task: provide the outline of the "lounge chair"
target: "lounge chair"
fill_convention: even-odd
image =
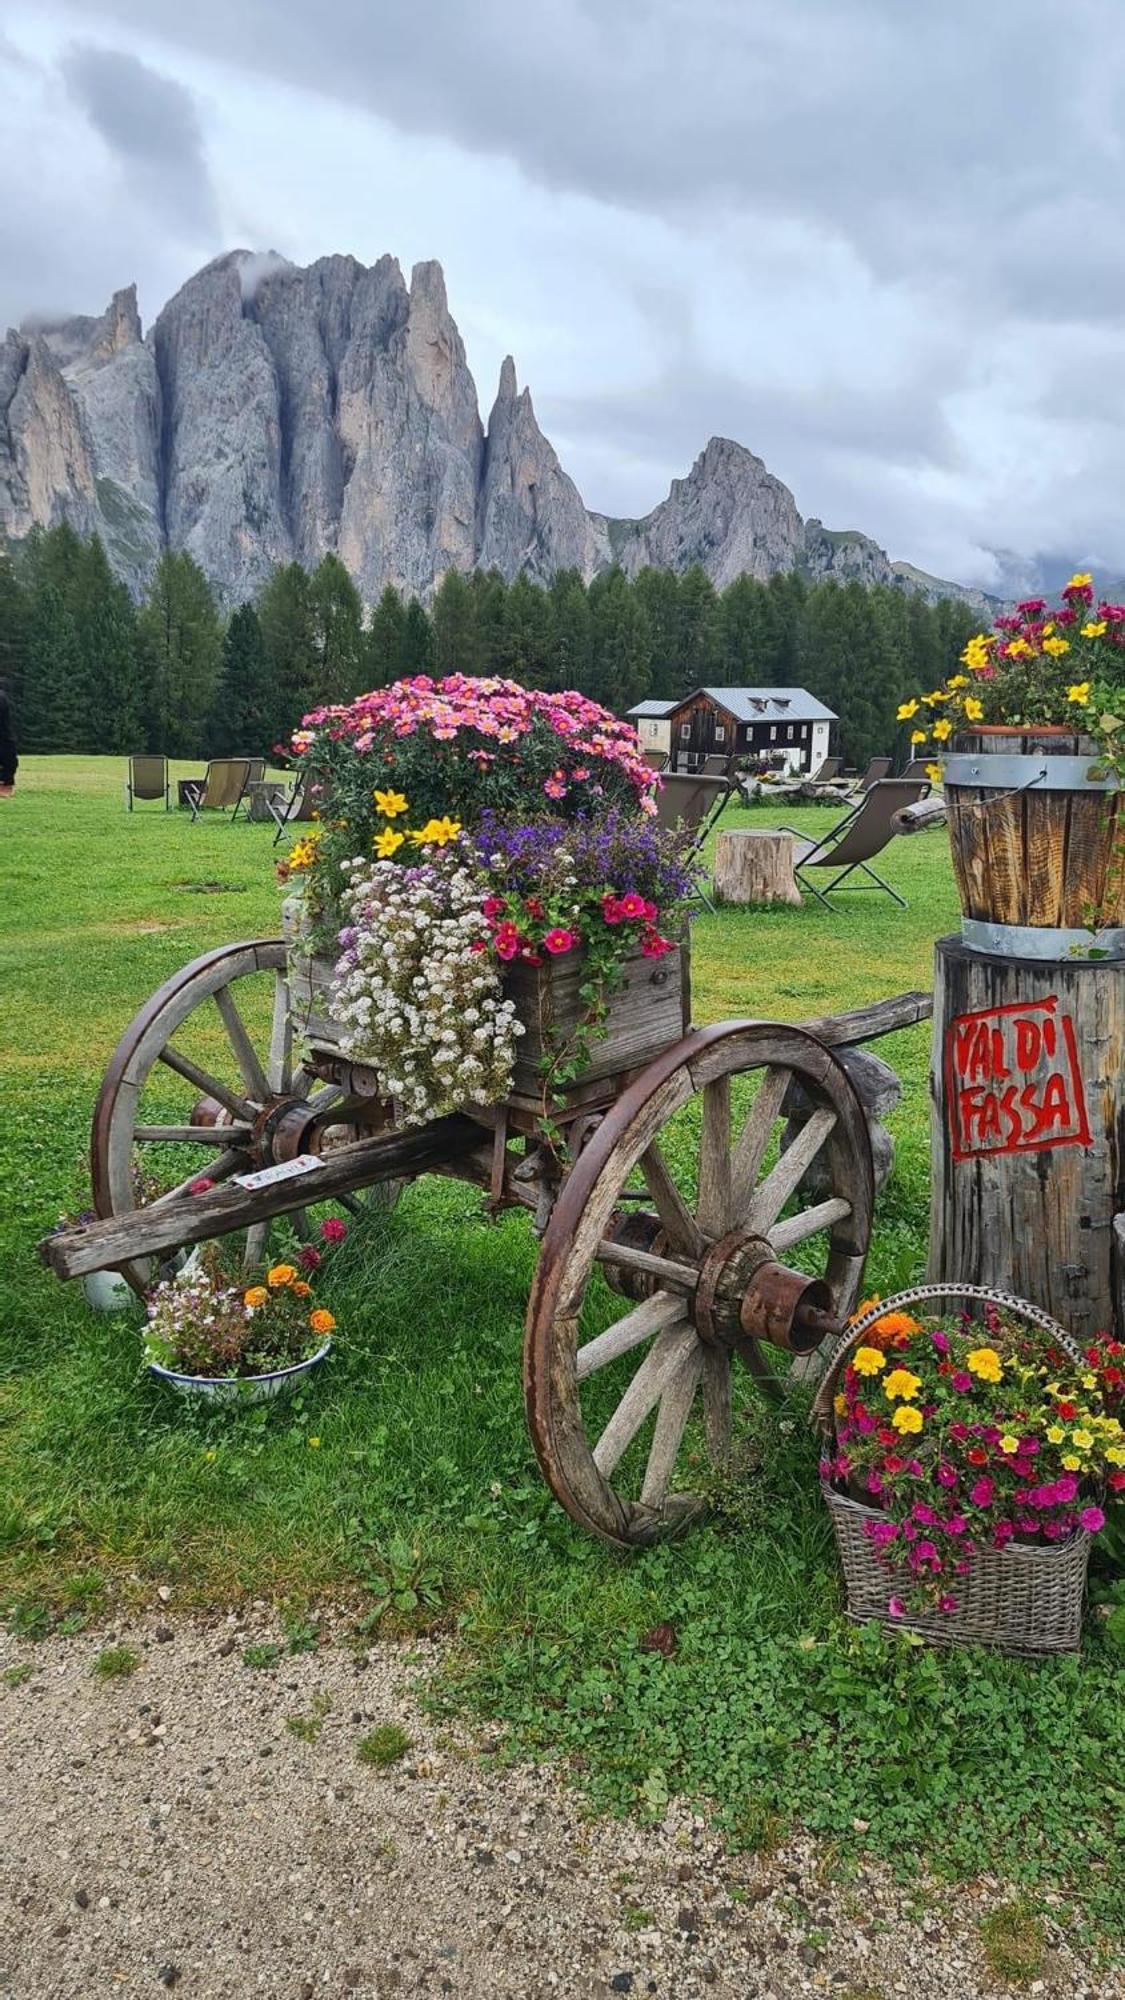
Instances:
[[[727,778],[731,774],[733,759],[729,756],[713,753],[707,755],[704,760],[701,774],[710,778]]]
[[[649,767],[658,772],[662,772],[669,763],[669,752],[662,750],[647,750],[642,753],[643,760]]]
[[[872,758],[866,770],[858,779],[855,789],[858,794],[865,794],[877,783],[887,778],[890,772],[893,759],[889,757]]]
[[[170,810],[170,788],[167,756],[153,754],[141,754],[128,758],[125,785],[125,808],[131,812],[136,801],[163,801],[165,811]]]
[[[207,810],[230,811],[232,824],[245,797],[250,778],[252,762],[264,767],[264,759],[212,759],[202,779],[185,781],[182,791],[191,810],[193,823]]]
[[[904,899],[868,865],[899,833],[899,815],[929,792],[929,781],[880,779],[854,803],[843,819],[817,841],[810,841],[793,828],[782,828],[795,840],[794,870],[798,883],[829,908],[828,897],[857,872],[868,879],[849,884],[855,889],[882,889],[904,908],[908,907]],[[808,876],[809,869],[828,869],[839,871],[821,888]]]
[[[311,786],[304,779],[297,777],[286,795],[281,798],[267,797],[267,807],[276,824],[273,846],[277,844],[287,826],[293,823],[306,822],[317,818],[317,809]]]
[[[828,784],[837,778],[840,772],[842,760],[839,756],[825,757],[816,771],[810,773],[806,782],[811,785]]]
[[[733,790],[730,778],[716,778],[697,774],[672,774],[665,777],[657,796],[658,823],[665,828],[683,827],[692,831],[689,853],[693,859],[699,853],[709,833],[719,817]],[[709,897],[701,889],[700,894],[708,909],[714,909]]]

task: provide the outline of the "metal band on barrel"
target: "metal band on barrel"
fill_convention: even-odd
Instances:
[[[1113,791],[1119,788],[1119,779],[1113,774],[1097,777],[1089,775],[1102,769],[1095,758],[1075,755],[977,754],[958,753],[950,754],[944,761],[944,784],[971,788],[1015,790],[1031,787],[1041,791],[1061,791],[1082,790]]]
[[[961,928],[962,940],[973,951],[1011,958],[1024,958],[1050,961],[1095,959],[1100,961],[1125,959],[1125,928],[1115,927],[1096,931],[1083,928],[1058,928],[1004,924],[963,917]]]

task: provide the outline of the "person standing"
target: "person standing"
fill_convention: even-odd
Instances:
[[[0,798],[13,795],[19,759],[17,751],[11,705],[7,692],[0,686]]]

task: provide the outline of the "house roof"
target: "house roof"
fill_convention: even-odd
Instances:
[[[644,700],[631,707],[627,712],[631,717],[646,718],[662,718],[670,714],[677,704],[669,701],[651,700]]]
[[[723,687],[704,687],[696,690],[666,711],[671,714],[702,694],[724,709],[738,722],[749,723],[761,722],[834,721],[838,719],[834,712],[802,688],[782,687],[747,688]]]

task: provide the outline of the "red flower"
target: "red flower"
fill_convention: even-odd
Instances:
[[[619,901],[611,895],[603,897],[602,906],[603,917],[607,924],[615,925],[623,921],[625,913]]]
[[[968,1462],[974,1466],[985,1466],[988,1462],[988,1453],[980,1447],[973,1447],[966,1454]]]
[[[644,936],[641,947],[642,955],[651,958],[659,958],[675,948],[672,940],[664,938],[654,931],[649,931]]]
[[[509,961],[515,957],[520,945],[519,931],[512,922],[506,921],[497,928],[494,939],[495,948],[498,955],[502,960]]]
[[[336,1244],[341,1242],[346,1238],[347,1232],[346,1226],[340,1218],[329,1217],[321,1223],[319,1232],[323,1241],[330,1244]]]
[[[301,1268],[308,1271],[315,1271],[320,1267],[322,1260],[321,1254],[313,1245],[304,1245],[297,1253],[296,1261]]]
[[[631,919],[643,918],[647,915],[645,899],[634,892],[630,892],[620,899],[620,909],[624,917]]]
[[[1116,1492],[1125,1491],[1125,1467],[1110,1472],[1108,1476],[1108,1483],[1112,1490]]]
[[[526,901],[526,908],[529,915],[536,920],[542,919],[544,911],[541,901],[535,897],[528,897]]]
[[[489,921],[493,921],[502,914],[506,906],[505,899],[495,896],[490,896],[482,903],[482,912]]]
[[[1057,1413],[1064,1421],[1073,1421],[1077,1415],[1077,1407],[1072,1401],[1060,1401],[1057,1406]]]

